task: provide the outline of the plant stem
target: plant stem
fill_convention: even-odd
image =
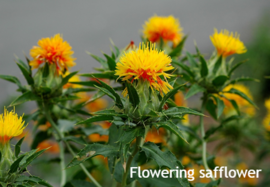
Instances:
[[[50,113],[44,102],[44,107],[45,115],[47,119],[50,123],[53,128],[56,132],[58,137],[59,137],[59,140],[63,141],[64,144],[65,143],[69,151],[74,157],[77,156],[75,152],[73,150],[69,144],[65,139],[64,141],[64,135],[59,129],[51,117]],[[81,163],[80,166],[86,175],[95,185],[97,187],[102,187],[93,177],[87,170],[85,166]],[[60,157],[62,163],[63,161],[63,164],[61,164],[61,168],[63,165],[62,171],[62,175],[63,175],[63,171],[65,172],[64,152],[63,150],[63,156],[60,151]],[[66,176],[65,178],[64,185],[66,181]],[[61,181],[61,187],[62,185],[62,179]],[[65,147],[62,144],[63,148]],[[59,147],[60,145],[61,143],[59,143]],[[63,158],[61,158],[62,155]],[[63,176],[62,177],[63,180]]]
[[[128,159],[126,166],[126,169],[123,176],[122,183],[121,187],[125,187],[126,185],[127,178],[130,167],[133,159],[140,149],[141,144],[143,143],[144,139],[143,137],[136,137],[136,144],[134,149],[132,153]]]
[[[202,159],[205,170],[209,170],[209,167],[207,161],[207,143],[205,139],[204,140],[205,135],[204,124],[203,119],[205,118],[202,116],[200,116],[200,125],[201,131],[202,147]],[[201,113],[204,113],[206,101],[207,101],[207,97],[204,97],[201,109]],[[212,181],[215,181],[215,179],[212,175],[211,177]]]

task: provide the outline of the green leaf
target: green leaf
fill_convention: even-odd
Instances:
[[[198,93],[206,91],[205,90],[205,89],[197,84],[193,84],[187,93],[185,97],[185,99],[187,99],[192,96]]]
[[[188,126],[180,124],[177,124],[178,128],[179,126],[180,131],[183,131],[188,133],[193,136],[200,141],[201,141],[201,137],[195,132],[195,130]]]
[[[20,63],[16,63],[20,69],[22,73],[27,81],[27,82],[29,85],[33,85],[34,83],[34,81],[32,77],[30,71],[29,73],[29,69],[25,67]]]
[[[208,99],[206,104],[206,108],[209,113],[213,118],[217,120],[217,116],[216,111],[217,107],[212,99]]]
[[[197,67],[197,63],[193,56],[188,52],[186,52],[187,58],[190,63],[193,67]]]
[[[164,105],[168,99],[176,94],[179,89],[185,85],[186,84],[181,84],[183,85],[180,85],[176,87],[170,91],[164,96],[163,97],[160,104],[159,109],[158,111],[162,111],[162,109]]]
[[[183,107],[172,107],[162,112],[166,115],[176,115],[180,114],[182,115],[189,114],[203,116],[205,115],[201,113],[196,111],[189,108]]]
[[[14,83],[20,88],[22,88],[22,86],[18,78],[14,76],[6,75],[0,75],[0,78],[7,81]]]
[[[63,78],[61,83],[59,87],[60,88],[61,88],[70,81],[68,80],[79,72],[78,71],[74,71],[76,72],[73,72],[69,74]]]
[[[256,82],[260,82],[260,80],[252,78],[246,77],[241,77],[243,78],[238,78],[230,81],[227,85],[232,84],[234,84],[240,82],[252,81]]]
[[[92,87],[94,87],[100,84],[97,83],[99,82],[93,81],[82,81],[78,82],[71,82],[69,83],[80,85]]]
[[[26,155],[22,155],[14,161],[10,167],[10,169],[8,173],[11,174],[17,172],[18,169],[21,161],[24,157]]]
[[[164,122],[154,123],[155,128],[158,129],[162,127],[166,129],[167,129],[173,133],[181,139],[185,141],[187,144],[188,142],[187,143],[186,139],[180,130],[177,125],[170,121],[168,121]]]
[[[128,94],[130,103],[131,103],[134,108],[135,108],[139,105],[140,101],[139,95],[138,94],[136,90],[131,83],[127,83],[126,85],[127,85]]]
[[[31,155],[24,154],[26,158],[26,162],[22,163],[20,163],[20,169],[21,173],[30,163],[31,165],[31,162],[39,156],[45,151],[49,148],[45,149],[39,151],[35,150],[34,154],[29,154]]]
[[[108,135],[108,131],[107,129],[103,129],[100,125],[92,125],[92,126],[84,128],[82,128],[82,130],[86,136],[88,136],[92,134]]]
[[[19,153],[20,155],[21,148],[20,150],[21,146],[21,145],[25,137],[24,137],[20,139],[15,146],[15,155],[17,159],[18,157]]]
[[[223,99],[222,101],[219,97],[213,96],[214,100],[215,99],[217,107],[217,118],[219,118],[223,112],[223,111],[225,107],[225,103],[224,105]]]
[[[77,123],[76,125],[83,124],[87,124],[95,122],[104,121],[110,121],[114,119],[113,116],[103,115],[97,115],[99,116],[94,116],[82,121]]]
[[[232,74],[235,70],[236,69],[241,65],[247,61],[248,60],[244,60],[242,61],[237,63],[229,70],[228,75],[229,76],[233,75]]]
[[[102,63],[100,64],[104,67],[108,67],[106,60],[103,59],[89,52],[86,53],[88,54],[100,63]]]
[[[85,77],[93,77],[97,78],[110,79],[116,79],[117,77],[116,75],[115,77],[115,72],[113,71],[104,71],[106,72],[98,73],[82,74],[80,74],[80,76]]]
[[[184,36],[182,40],[169,54],[169,56],[173,57],[172,58],[180,55],[184,45],[186,38],[187,40],[187,36],[188,35]]]
[[[28,91],[24,93],[13,101],[12,102],[9,106],[9,107],[14,106],[25,103],[25,102],[30,101],[36,100],[40,99],[33,93],[34,92]]]
[[[33,183],[38,184],[49,187],[53,187],[51,185],[42,179],[38,177],[34,176],[28,176],[22,175],[20,176],[16,179],[16,183],[21,182],[24,184],[28,182],[29,183]]]
[[[163,167],[167,167],[171,169],[176,169],[177,165],[179,168],[180,169],[184,169],[182,165],[170,151],[162,152],[158,147],[158,146],[151,142],[147,142],[141,147],[143,152],[145,153],[147,158],[151,158],[152,159],[157,163],[160,168]],[[184,178],[177,178],[178,182],[179,182],[179,186],[185,187],[189,187],[190,186],[188,181]]]
[[[37,148],[38,144],[45,140],[49,139],[50,138],[50,134],[49,136],[47,131],[39,131],[35,136],[31,146],[31,149],[33,149]]]
[[[100,80],[98,80],[99,84],[99,86],[101,85],[104,89],[108,90],[111,94],[112,95],[114,96],[115,100],[115,105],[121,109],[123,108],[123,104],[121,98],[115,91],[113,88],[104,82]]]
[[[88,143],[81,137],[68,136],[64,138],[64,140],[69,141],[71,141],[82,145],[86,145]]]
[[[106,57],[108,66],[111,71],[115,71],[116,69],[116,64],[115,60],[111,58],[111,57],[106,54],[103,55]]]
[[[232,88],[227,92],[225,93],[232,93],[238,95],[249,102],[250,104],[256,107],[258,107],[256,105],[247,95],[240,91],[236,89]]]
[[[214,73],[216,74],[220,67],[222,63],[222,56],[221,54],[217,60],[214,65],[213,72]]]
[[[212,82],[213,85],[217,87],[223,86],[228,79],[230,77],[223,75],[219,75],[221,76],[217,76]]]
[[[114,147],[109,145],[99,144],[90,144],[81,150],[80,151],[76,157],[72,159],[72,161],[68,164],[67,168],[69,168],[80,164],[89,159],[98,155],[102,155],[105,157],[116,155],[117,155],[118,151],[118,149]]]
[[[173,59],[172,64],[174,64],[179,66],[184,70],[192,77],[194,77],[194,73],[191,71],[190,67],[189,67],[183,63],[182,62],[178,62],[174,60]]]
[[[121,117],[128,118],[128,115],[120,113],[118,113],[113,109],[108,109],[104,110],[98,111],[93,114],[98,115],[103,115],[108,116]]]
[[[92,183],[86,181],[80,180],[72,180],[70,183],[75,187],[94,187],[96,186]]]
[[[200,71],[201,77],[206,77],[208,74],[208,68],[206,60],[200,55],[201,69]]]
[[[2,154],[0,150],[0,164],[2,159]]]

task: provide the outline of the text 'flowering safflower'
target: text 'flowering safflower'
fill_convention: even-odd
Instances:
[[[149,83],[150,88],[160,91],[161,95],[166,94],[173,87],[167,82],[167,78],[170,78],[171,75],[165,72],[175,68],[171,65],[171,58],[162,51],[158,51],[153,44],[145,45],[147,44],[142,43],[137,50],[127,52],[120,58],[120,62],[117,63],[116,71],[116,75],[121,76],[123,81],[130,80],[132,82],[135,80],[140,80]],[[161,79],[163,76],[164,80]]]

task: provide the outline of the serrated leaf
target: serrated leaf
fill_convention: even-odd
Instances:
[[[230,93],[238,95],[247,101],[252,105],[256,107],[258,107],[256,105],[247,95],[240,91],[236,89],[232,88],[227,92],[225,93]]]
[[[223,86],[228,79],[230,77],[223,75],[219,75],[221,76],[217,76],[212,82],[213,85],[217,87]]]
[[[177,125],[170,121],[165,121],[167,122],[163,122],[155,123],[154,125],[156,129],[158,129],[162,127],[166,129],[167,129],[173,133],[181,139],[185,141],[187,143],[188,143],[186,139],[180,130]]]
[[[162,152],[158,147],[158,146],[151,142],[147,142],[141,147],[143,152],[145,153],[147,158],[151,158],[152,159],[157,163],[160,168],[164,166],[170,168],[170,169],[174,169],[177,167],[179,167],[179,169],[183,169],[183,167],[182,165],[170,151]],[[185,187],[189,187],[190,186],[188,181],[184,178],[177,178],[178,182],[179,182],[179,186]]]
[[[232,67],[228,73],[228,77],[229,75],[230,77],[233,72],[234,70],[235,72],[235,68],[236,69],[241,65],[247,61],[248,60],[243,60],[245,61],[242,61],[238,63],[237,63]]]
[[[206,60],[204,59],[205,58],[200,55],[200,59],[199,57],[201,63],[201,67],[200,71],[201,77],[206,77],[208,74],[208,68]]]
[[[218,97],[214,96],[215,102],[216,100],[217,108],[217,118],[219,118],[223,112],[224,108],[225,108],[225,104],[224,104],[223,100],[222,100]]]
[[[36,150],[37,151],[33,154],[32,154],[29,156],[26,155],[26,159],[27,158],[25,163],[21,164],[23,163],[20,163],[20,171],[22,171],[30,164],[32,164],[30,163],[45,151],[49,148],[38,151]]]
[[[166,115],[176,115],[180,114],[182,115],[189,114],[203,116],[205,115],[197,111],[193,110],[189,108],[184,107],[180,107],[176,106],[178,107],[172,107],[162,112]]]
[[[158,111],[162,111],[162,109],[164,105],[168,99],[176,94],[179,89],[185,85],[186,84],[181,84],[183,85],[180,85],[176,87],[170,91],[164,96],[163,97],[160,104]]]
[[[25,68],[22,64],[18,63],[16,63],[20,69],[27,82],[29,85],[33,85],[34,83],[34,81],[32,77],[30,72],[29,72],[28,68]]]
[[[220,55],[216,62],[215,62],[213,70],[213,73],[216,74],[220,67],[222,63],[222,57],[223,59],[222,55]]]
[[[126,85],[127,85],[128,94],[129,100],[133,107],[135,108],[139,105],[140,101],[139,95],[138,94],[136,90],[131,83],[127,83]]]
[[[190,67],[189,67],[183,63],[175,61],[174,59],[172,62],[172,64],[174,64],[179,66],[184,70],[192,77],[194,77],[194,73],[191,71]]]
[[[9,106],[9,107],[14,106],[25,103],[25,102],[30,101],[36,100],[40,99],[33,93],[34,92],[28,91],[22,94],[22,95],[18,97],[13,101],[12,102]]]
[[[203,92],[206,90],[202,87],[196,84],[193,84],[187,93],[185,97],[185,99],[187,99],[192,96],[198,93]]]
[[[187,58],[190,63],[193,67],[197,67],[197,63],[193,56],[188,52],[186,52]]]
[[[80,151],[76,157],[72,159],[72,161],[67,165],[67,169],[68,168],[78,165],[91,158],[98,155],[102,155],[105,157],[116,155],[117,155],[118,151],[118,149],[112,146],[101,144],[90,144],[88,145]]]
[[[87,124],[95,122],[104,121],[110,121],[114,119],[112,116],[106,115],[97,115],[99,116],[94,116],[82,121],[77,123],[76,125],[81,124]]]
[[[77,71],[73,72],[71,72],[71,73],[64,77],[63,78],[61,84],[60,84],[59,88],[61,88],[70,81],[68,80],[79,72]]]
[[[217,107],[212,99],[208,99],[206,104],[206,108],[209,113],[213,118],[217,120],[217,116],[216,111]]]
[[[15,146],[15,157],[18,158],[19,153],[20,155],[21,148],[20,150],[21,146],[21,145],[25,137],[24,137],[20,139]]]
[[[111,71],[115,71],[116,69],[116,64],[115,60],[106,54],[103,55],[106,57],[108,66]]]
[[[20,88],[22,88],[22,86],[18,78],[14,76],[6,75],[0,75],[0,78],[7,81],[14,83]]]
[[[102,58],[95,55],[89,52],[86,53],[88,54],[100,63],[102,63],[100,64],[104,67],[108,67],[106,60],[102,59]]]
[[[99,82],[93,81],[82,81],[78,82],[71,82],[69,83],[80,85],[92,87],[94,87],[100,84],[97,83]]]
[[[14,161],[10,167],[10,169],[8,173],[11,174],[17,172],[17,171],[19,167],[20,163],[25,156],[26,155],[22,155]]]
[[[187,36],[188,35],[184,36],[181,42],[174,48],[173,49],[169,54],[169,56],[173,58],[174,57],[180,55],[184,45],[186,38],[187,40]]]

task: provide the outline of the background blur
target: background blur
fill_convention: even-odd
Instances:
[[[185,34],[190,34],[186,43],[186,50],[193,52],[195,39],[202,52],[207,53],[214,49],[208,37],[213,33],[213,28],[222,29],[226,29],[240,33],[240,39],[248,46],[256,37],[258,29],[262,25],[270,25],[270,20],[264,21],[269,16],[270,0],[253,1],[249,0],[241,0],[235,1],[231,0],[221,1],[212,0],[198,1],[177,0],[163,1],[150,0],[146,1],[109,1],[105,2],[97,1],[46,1],[41,2],[27,1],[0,1],[0,74],[18,75],[20,73],[14,61],[15,55],[24,60],[24,53],[29,56],[29,50],[43,37],[50,37],[57,33],[63,34],[64,40],[68,41],[73,48],[77,64],[74,70],[81,70],[81,72],[91,72],[93,67],[99,64],[86,53],[87,50],[97,55],[101,55],[101,51],[110,52],[110,37],[119,48],[126,46],[133,39],[137,45],[139,43],[142,26],[147,19],[155,14],[166,16],[171,14],[180,19],[180,22]],[[0,79],[0,103],[6,104],[8,96],[16,96],[16,86]]]

